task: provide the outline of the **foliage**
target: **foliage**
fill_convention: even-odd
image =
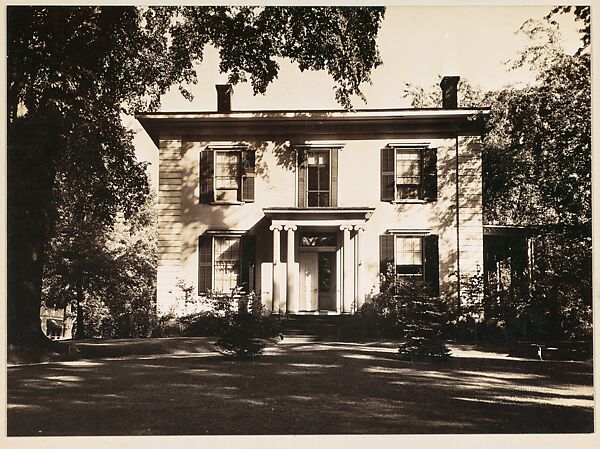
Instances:
[[[243,360],[247,360],[261,355],[263,351],[267,341],[283,338],[282,330],[279,321],[273,317],[264,315],[264,308],[259,299],[253,293],[246,295],[232,296],[232,301],[241,306],[237,310],[226,312],[223,318],[225,324],[215,345],[225,353]]]
[[[545,19],[551,21],[551,23],[556,24],[557,23],[553,19],[556,15],[573,13],[576,21],[581,21],[583,24],[579,31],[581,35],[582,44],[576,53],[579,55],[590,50],[591,40],[591,11],[589,6],[562,5],[554,7],[549,14],[545,16]]]
[[[591,236],[591,230],[583,230],[585,236],[572,236],[572,229],[567,230],[551,229],[534,238],[534,246],[539,257],[534,258],[532,283],[527,291],[509,290],[498,292],[486,292],[488,302],[492,307],[488,314],[499,326],[508,340],[573,341],[591,341],[592,335]]]
[[[439,360],[449,358],[450,352],[445,343],[442,336],[442,332],[446,317],[443,304],[439,297],[413,296],[411,299],[406,301],[405,318],[405,328],[404,333],[406,341],[399,345],[398,351],[401,359],[406,360]]]
[[[360,84],[369,81],[371,70],[381,63],[375,39],[384,13],[384,8],[200,7],[26,7],[12,6],[7,9],[8,189],[8,288],[9,344],[38,344],[43,340],[37,316],[41,299],[42,277],[48,244],[54,235],[62,185],[78,186],[76,199],[90,206],[85,218],[110,227],[121,210],[127,220],[144,201],[147,191],[146,167],[135,160],[131,134],[122,125],[121,114],[157,109],[162,95],[172,86],[196,82],[195,64],[201,62],[205,46],[211,44],[220,51],[221,67],[233,83],[249,80],[256,92],[263,92],[278,74],[277,57],[289,58],[303,70],[327,70],[336,83],[336,99],[347,108],[353,95],[361,96]]]
[[[397,290],[401,288],[393,265],[388,263],[386,272],[380,275],[379,292],[369,298],[356,313],[352,316],[344,330],[345,336],[362,337],[402,338],[403,333],[403,315],[402,302]],[[403,288],[409,288],[409,285],[402,285]]]
[[[63,198],[58,209],[57,234],[51,241],[48,250],[48,261],[45,266],[43,289],[43,297],[48,306],[61,307],[72,301],[79,305],[77,328],[77,337],[138,337],[149,336],[155,318],[155,276],[157,251],[156,220],[153,197],[149,197],[139,211],[127,220],[119,216],[114,226],[110,227],[86,214],[84,202],[76,202],[69,198]]]
[[[536,75],[536,83],[523,87],[507,86],[496,91],[474,94],[478,89],[466,88],[470,83],[462,79],[459,85],[459,95],[468,95],[463,103],[491,107],[483,142],[483,191],[484,223],[528,226],[535,231],[535,258],[531,267],[533,282],[528,291],[486,292],[485,299],[488,331],[494,327],[510,339],[585,339],[591,336],[591,89],[589,39],[589,7],[566,7],[554,8],[544,21],[528,20],[520,29],[531,42],[512,63],[513,68],[528,67]],[[581,49],[574,55],[567,55],[561,47],[557,22],[549,19],[557,14],[572,12],[583,24]],[[413,99],[414,106],[429,106],[433,103],[440,105],[439,94],[414,86],[407,86],[406,95]],[[476,330],[468,315],[454,318],[454,323],[473,335]]]
[[[442,332],[449,318],[448,308],[441,298],[431,294],[431,286],[421,281],[403,279],[395,274],[395,270],[393,264],[388,264],[386,272],[380,276],[379,292],[371,297],[352,318],[350,325],[345,330],[346,336],[361,337],[380,337],[407,340],[399,346],[399,353],[402,359],[414,360],[427,358],[434,359],[447,357],[449,353],[442,338]]]
[[[218,337],[215,344],[224,353],[240,359],[247,360],[261,355],[268,341],[273,341],[283,338],[282,328],[278,317],[265,315],[260,299],[253,293],[245,294],[235,291],[229,295],[213,292],[200,299],[203,311],[179,317],[169,314],[159,317],[152,333],[153,337],[170,337],[181,336],[194,337],[201,336]],[[181,281],[181,285],[185,288],[186,283]]]

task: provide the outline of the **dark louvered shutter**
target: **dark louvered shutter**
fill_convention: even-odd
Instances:
[[[436,149],[428,148],[423,150],[423,199],[427,201],[437,201],[437,153]]]
[[[212,236],[206,235],[202,235],[199,239],[199,276],[198,280],[199,292],[200,294],[205,293],[212,289]]]
[[[439,263],[438,240],[438,235],[428,235],[423,237],[424,247],[424,280],[431,286],[432,294],[436,296],[439,295]]]
[[[241,174],[242,172],[241,182],[240,201],[249,202],[255,202],[255,150],[243,150],[241,153]]]
[[[395,175],[394,169],[395,159],[394,155],[396,151],[392,148],[381,148],[381,186],[380,195],[381,201],[393,201],[395,197],[394,179]]]
[[[255,251],[256,244],[255,241],[255,236],[251,235],[245,235],[242,237],[241,268],[241,276],[243,291],[248,292],[254,289],[254,283]]]
[[[331,179],[330,204],[331,207],[338,207],[338,148],[332,148],[330,151],[330,162],[331,174],[330,181]]]
[[[214,201],[214,187],[213,183],[214,175],[214,151],[210,150],[203,150],[200,154],[200,201],[203,203],[210,203]]]
[[[306,207],[306,182],[307,168],[306,151],[303,149],[298,149],[297,154],[298,185],[298,207]]]
[[[393,235],[384,234],[379,236],[379,248],[380,270],[380,274],[385,274],[387,271],[388,264],[394,264],[394,240],[395,236]]]

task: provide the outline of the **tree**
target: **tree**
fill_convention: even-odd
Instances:
[[[66,200],[64,196],[68,189],[56,193],[63,196],[59,208],[55,235],[50,242],[44,271],[42,297],[46,305],[63,308],[66,304],[77,304],[76,338],[93,337],[141,337],[150,335],[155,316],[155,277],[157,262],[157,239],[156,214],[154,196],[148,196],[146,201],[129,220],[125,220],[122,214],[117,215],[114,226],[107,226],[102,223],[81,219],[81,204]]]
[[[8,343],[14,345],[38,345],[45,342],[39,326],[39,308],[47,246],[54,233],[57,203],[55,194],[58,174],[81,183],[81,199],[95,206],[89,210],[96,222],[112,223],[119,209],[128,217],[142,204],[147,188],[144,166],[135,160],[131,135],[121,124],[120,113],[157,109],[162,95],[172,86],[196,82],[194,63],[202,61],[203,50],[208,43],[218,47],[221,58],[220,71],[227,72],[232,83],[249,80],[256,92],[263,92],[279,71],[275,57],[286,57],[298,64],[301,70],[326,70],[336,82],[336,99],[347,108],[353,95],[361,97],[360,84],[369,81],[370,71],[381,63],[375,40],[384,14],[384,8],[200,7],[156,7],[143,9],[131,7],[8,7],[7,11],[8,137]],[[192,98],[188,91],[180,87],[185,96]]]
[[[476,104],[489,106],[491,110],[483,142],[483,177],[484,221],[491,224],[526,225],[536,230],[534,241],[537,248],[533,269],[535,282],[527,297],[516,298],[513,302],[519,308],[513,312],[529,325],[525,337],[559,338],[588,336],[591,329],[591,89],[589,42],[589,8],[574,7],[576,17],[584,22],[581,48],[573,55],[566,54],[560,45],[557,22],[549,20],[554,14],[572,12],[572,7],[557,7],[542,21],[528,20],[520,29],[532,42],[513,63],[513,67],[529,67],[536,74],[536,83],[520,88],[510,86],[494,91],[475,95],[468,81],[461,81],[458,91],[468,93],[466,106],[476,97]],[[437,96],[415,86],[407,86],[407,95],[417,104],[431,104]]]

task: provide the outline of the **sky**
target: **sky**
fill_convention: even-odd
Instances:
[[[509,84],[526,84],[533,81],[532,73],[524,69],[512,71],[506,62],[515,59],[528,43],[525,35],[516,32],[527,19],[542,19],[549,12],[549,6],[393,6],[387,8],[378,37],[378,44],[383,64],[372,72],[372,84],[362,88],[367,100],[367,105],[358,100],[352,105],[357,108],[387,108],[410,107],[408,100],[402,97],[406,83],[428,87],[438,82],[439,76],[458,75],[487,90],[496,89]],[[233,87],[232,110],[293,109],[340,109],[333,92],[334,83],[326,72],[302,72],[288,61],[281,59],[279,77],[267,88],[266,94],[254,96],[250,84],[240,84]],[[175,88],[162,98],[161,112],[196,111],[216,111],[216,95],[215,84],[226,83],[227,76],[218,72],[219,54],[211,47],[206,47],[204,60],[198,68],[198,84],[190,88],[195,97],[192,102],[185,100]],[[135,145],[138,159],[150,162],[149,172],[154,190],[158,184],[158,150],[136,119],[127,119],[126,124],[136,132]],[[565,52],[573,53],[579,44],[578,23],[569,15],[558,16]]]

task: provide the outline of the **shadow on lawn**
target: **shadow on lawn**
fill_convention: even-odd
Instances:
[[[590,363],[525,361],[494,358],[456,357],[445,363],[412,363],[395,360],[393,348],[358,344],[316,342],[281,344],[254,362],[239,362],[208,352],[193,356],[163,355],[121,360],[86,360],[10,368],[8,376],[8,435],[130,435],[153,434],[227,434],[456,433],[593,432],[592,368]]]

